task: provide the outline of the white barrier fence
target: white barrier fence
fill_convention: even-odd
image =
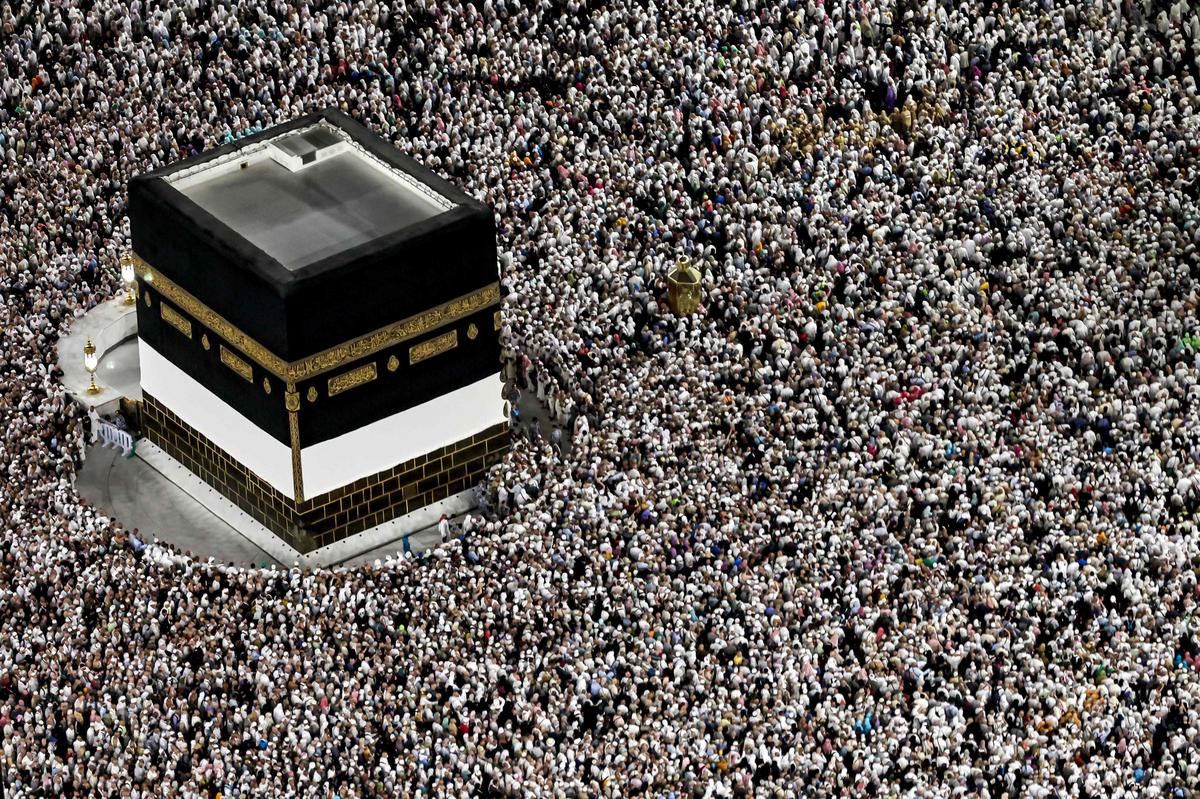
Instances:
[[[99,422],[98,441],[102,446],[120,449],[123,456],[128,457],[134,452],[134,440],[131,434],[108,422]]]

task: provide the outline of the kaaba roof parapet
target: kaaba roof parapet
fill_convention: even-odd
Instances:
[[[311,126],[283,133],[164,177],[165,181],[292,272],[327,256],[453,209],[455,203],[410,175],[387,164],[341,130],[322,119]]]
[[[209,307],[220,308],[231,323],[286,362],[298,360],[496,282],[495,224],[490,210],[392,147],[340,112],[325,110],[276,127],[131,180],[129,192],[134,251],[157,271]]]

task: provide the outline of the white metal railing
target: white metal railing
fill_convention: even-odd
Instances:
[[[120,449],[123,456],[128,457],[134,452],[134,439],[129,432],[117,428],[114,424],[102,421],[99,425],[98,436],[99,441],[102,446]]]

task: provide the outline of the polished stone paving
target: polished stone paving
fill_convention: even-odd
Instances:
[[[222,562],[232,562],[238,565],[269,565],[277,562],[136,455],[126,458],[116,449],[92,446],[82,469],[77,475],[76,486],[81,495],[119,520],[126,529],[138,528],[143,541],[151,544],[156,538],[202,559],[213,557]]]
[[[77,477],[76,485],[81,495],[119,520],[126,529],[138,528],[143,541],[150,544],[156,539],[201,559],[212,557],[221,562],[256,566],[286,565],[260,548],[137,455],[125,458],[116,449],[94,446],[89,448],[87,460]],[[345,560],[341,564],[353,566],[400,553],[405,548],[402,538]],[[436,527],[429,527],[407,536],[409,549],[419,553],[437,545],[439,537]]]
[[[140,372],[137,339],[131,338],[119,344],[107,352],[98,365],[96,373],[97,382],[113,389],[127,397],[140,397]]]

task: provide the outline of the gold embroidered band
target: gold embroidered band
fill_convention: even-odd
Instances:
[[[139,277],[205,326],[218,334],[265,369],[286,382],[296,383],[371,355],[384,349],[453,323],[500,301],[499,283],[493,283],[450,301],[326,350],[293,362],[285,361],[171,281],[134,253],[133,258]]]
[[[295,385],[290,383],[285,386],[285,407],[288,413],[291,460],[293,476],[293,498],[297,503],[304,502],[304,492],[302,470],[301,445],[299,433],[298,412],[300,405],[300,397]]]

